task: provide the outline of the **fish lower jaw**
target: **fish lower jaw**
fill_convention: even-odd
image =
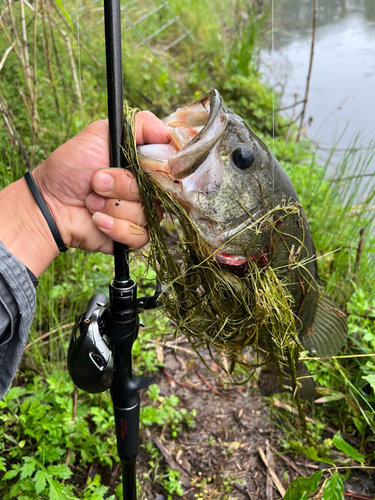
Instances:
[[[245,256],[236,256],[228,254],[224,252],[220,252],[222,253],[216,253],[215,256],[216,261],[220,264],[224,264],[230,266],[241,266],[247,262],[247,260]]]

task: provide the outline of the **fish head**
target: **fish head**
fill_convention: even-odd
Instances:
[[[290,180],[270,150],[246,123],[237,115],[224,105],[221,95],[214,89],[188,106],[180,109],[163,120],[171,131],[172,142],[168,145],[148,145],[138,147],[139,160],[142,169],[151,176],[161,189],[169,192],[182,204],[201,235],[208,243],[219,263],[231,266],[243,266],[248,259],[254,259],[263,254],[268,236],[263,232],[259,220],[284,200],[297,199],[297,195]]]

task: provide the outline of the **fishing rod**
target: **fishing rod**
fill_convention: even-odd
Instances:
[[[109,299],[103,294],[95,294],[88,303],[87,309],[77,320],[74,327],[68,353],[68,370],[75,384],[80,388],[91,393],[103,392],[109,389],[113,403],[118,454],[122,465],[123,500],[136,500],[136,464],[139,442],[139,424],[140,402],[139,390],[148,386],[154,382],[153,377],[137,377],[132,374],[132,347],[138,335],[140,323],[138,311],[157,307],[157,300],[160,295],[160,290],[158,285],[154,296],[137,298],[137,285],[129,276],[129,252],[127,246],[114,241],[114,258],[115,276],[109,286]],[[128,166],[122,148],[124,140],[121,28],[120,0],[104,0],[104,8],[107,84],[109,130],[110,134],[110,166],[114,168],[124,168]]]

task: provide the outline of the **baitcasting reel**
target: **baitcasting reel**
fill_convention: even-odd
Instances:
[[[103,392],[110,388],[113,380],[114,372],[114,363],[108,335],[110,321],[109,320],[109,300],[104,294],[95,294],[89,301],[86,312],[81,315],[77,320],[74,326],[71,340],[68,352],[68,369],[72,379],[77,387],[90,393],[96,393]]]
[[[86,312],[78,318],[73,328],[72,336],[68,351],[68,370],[75,385],[86,392],[95,393],[103,392],[111,387],[114,376],[114,362],[111,344],[111,315],[110,300],[103,294],[99,293],[94,295],[89,301]],[[134,305],[137,310],[154,309],[157,305],[157,301],[161,294],[161,285],[157,284],[155,295],[150,297],[142,297],[134,301]],[[130,309],[133,325],[130,330],[132,332],[131,339],[133,343],[138,334],[139,320],[135,310]],[[120,292],[119,300],[127,302],[127,297]],[[112,291],[111,295],[113,299],[113,290],[117,290],[112,283],[111,287]]]

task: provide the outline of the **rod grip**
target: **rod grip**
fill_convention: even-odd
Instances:
[[[140,407],[139,396],[137,393],[138,399],[137,404],[130,408],[119,408],[114,405],[114,411],[116,430],[118,454],[121,460],[126,460],[137,455],[139,446],[139,423]]]

